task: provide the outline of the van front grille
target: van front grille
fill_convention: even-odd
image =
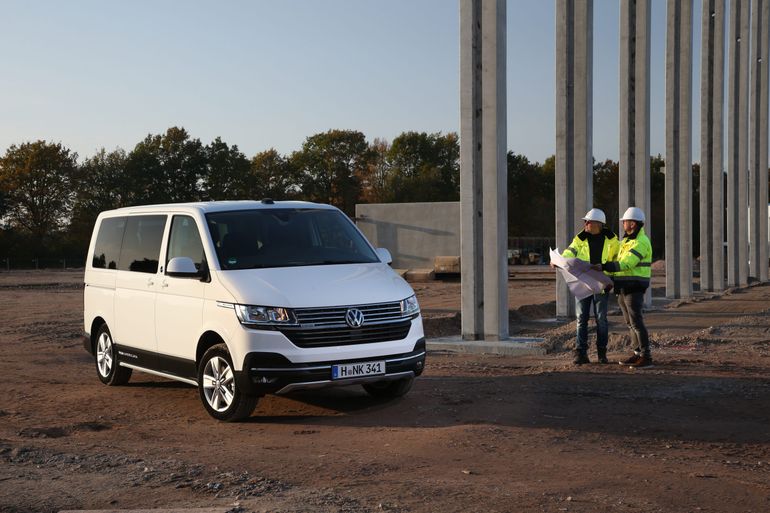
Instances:
[[[335,327],[348,327],[345,318],[348,309],[358,309],[364,314],[364,325],[368,325],[386,322],[403,321],[400,302],[390,302],[390,303],[314,308],[302,308],[294,310],[298,322],[302,328]]]

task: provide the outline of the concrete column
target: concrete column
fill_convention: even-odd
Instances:
[[[768,72],[767,61],[769,56],[770,8],[770,0],[753,0],[751,19],[751,58],[749,144],[749,154],[750,246],[750,263],[749,276],[762,281],[768,281],[768,97]]]
[[[484,338],[494,340],[508,337],[507,208],[507,185],[506,58],[506,0],[482,0],[482,161],[483,217],[484,221],[483,236],[484,268]]]
[[[702,35],[701,54],[701,113],[700,204],[700,285],[702,291],[722,291],[724,287],[723,243],[724,239],[723,218],[724,203],[723,154],[724,53],[725,0],[703,0],[701,31]]]
[[[593,0],[558,0],[556,4],[556,174],[555,178],[556,202],[556,245],[563,250],[582,227],[580,219],[593,205],[592,106]],[[556,287],[557,317],[566,317],[574,315],[574,297],[570,294],[566,285],[559,275]]]
[[[666,250],[666,296],[672,298],[687,298],[692,296],[692,157],[691,153],[692,141],[691,129],[692,123],[692,0],[667,0],[666,81],[666,172],[665,180],[666,200],[665,246]]]
[[[750,0],[731,0],[730,4],[729,59],[728,124],[728,165],[727,210],[728,274],[727,279],[729,287],[746,285],[748,280],[748,99],[749,13]]]
[[[626,0],[620,4],[620,107],[619,112],[620,128],[619,175],[619,213],[623,213],[630,206],[640,207],[648,217],[648,222],[645,226],[645,231],[652,239],[651,214],[650,126],[650,66],[651,0]],[[623,236],[622,223],[616,219],[617,228],[619,236]],[[651,289],[647,290],[647,305],[651,304]]]
[[[460,0],[460,24],[461,196],[461,277],[462,335],[466,340],[508,338],[507,267],[506,103],[505,0]]]
[[[461,305],[462,335],[464,339],[476,340],[483,337],[483,306],[482,229],[483,225],[482,208],[481,145],[481,34],[480,25],[481,1],[462,0],[460,4],[460,186],[461,212],[460,226],[461,240]]]

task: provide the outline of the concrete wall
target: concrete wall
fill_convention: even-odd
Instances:
[[[460,202],[433,202],[429,203],[363,204],[356,205],[356,224],[374,246],[387,248],[392,254],[394,268],[434,268],[434,256],[460,256]]]

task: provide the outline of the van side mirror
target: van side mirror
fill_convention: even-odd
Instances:
[[[380,261],[386,264],[391,264],[393,260],[391,254],[388,249],[384,248],[376,248],[376,252],[378,257]]]
[[[167,263],[166,274],[172,277],[195,278],[200,278],[201,274],[199,270],[196,268],[194,263],[190,257],[174,257]]]

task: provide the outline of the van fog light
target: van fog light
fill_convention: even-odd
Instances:
[[[416,368],[418,369],[422,369],[423,367],[423,361],[418,361],[416,364]]]
[[[261,384],[270,384],[274,383],[279,379],[277,378],[272,378],[265,376],[260,376],[255,379],[256,383]]]

